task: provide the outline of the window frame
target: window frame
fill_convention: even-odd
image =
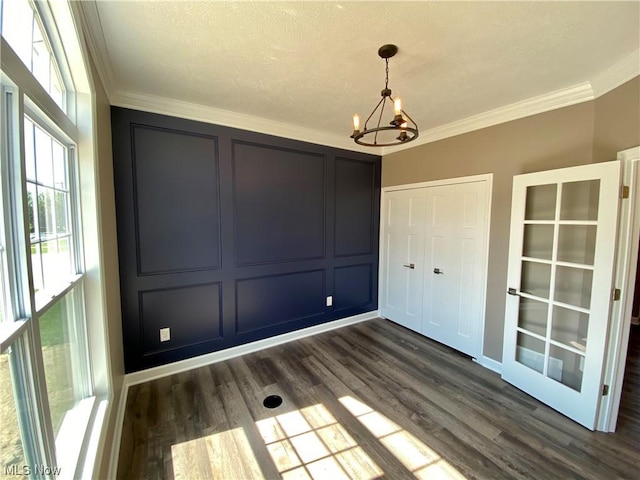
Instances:
[[[0,104],[3,144],[8,152],[2,152],[2,182],[14,186],[16,193],[9,196],[7,188],[2,188],[3,199],[10,201],[3,208],[3,222],[9,223],[7,243],[15,247],[6,249],[7,265],[14,269],[8,275],[14,282],[10,287],[11,303],[17,307],[9,327],[0,324],[0,346],[3,352],[10,347],[20,351],[23,380],[29,395],[28,429],[37,440],[34,453],[39,465],[58,466],[45,378],[39,318],[74,289],[79,290],[83,300],[79,303],[85,317],[81,327],[87,354],[86,368],[87,390],[94,393],[77,404],[79,413],[84,419],[82,433],[76,425],[68,431],[70,437],[79,438],[68,462],[64,461],[63,477],[72,477],[97,469],[96,448],[104,437],[107,406],[111,398],[111,376],[109,371],[102,270],[102,256],[99,230],[93,219],[99,219],[94,132],[95,99],[85,48],[82,43],[82,26],[78,24],[76,7],[66,2],[30,2],[56,59],[59,77],[64,87],[66,114],[15,53],[5,39],[1,38],[1,70],[2,100]],[[75,239],[74,260],[77,275],[55,298],[36,306],[31,263],[24,142],[24,114],[69,148],[69,165],[75,167],[69,178],[70,200],[75,212],[70,218]],[[84,216],[90,219],[88,229],[81,220]],[[9,114],[14,118],[10,123],[6,121]],[[65,442],[65,452],[70,446]]]

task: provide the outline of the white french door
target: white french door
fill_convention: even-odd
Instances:
[[[507,298],[502,373],[504,379],[589,429],[594,429],[602,389],[603,367],[613,287],[612,282],[615,252],[620,182],[620,162],[607,162],[583,166],[515,176],[513,186]]]
[[[384,255],[384,273],[382,279],[382,290],[381,315],[413,330],[420,331],[422,316],[422,296],[424,263],[425,213],[426,189],[412,189],[386,193],[383,207]]]

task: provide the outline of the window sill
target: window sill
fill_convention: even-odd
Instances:
[[[71,479],[77,477],[75,475],[88,431],[91,426],[91,422],[93,411],[96,404],[96,397],[89,397],[82,400],[66,413],[55,441],[56,447],[56,451],[57,465],[60,469],[59,479]]]

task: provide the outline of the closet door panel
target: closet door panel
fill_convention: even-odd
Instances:
[[[381,315],[415,331],[420,331],[423,314],[423,288],[425,212],[425,189],[412,189],[390,192],[385,196],[384,213],[384,261],[384,272],[382,282],[382,296]]]
[[[421,333],[440,342],[474,357],[481,356],[482,346],[486,265],[486,237],[488,227],[487,200],[488,190],[487,181],[472,182],[429,187],[426,196],[427,218],[425,252],[426,263],[425,267],[424,314]]]
[[[451,290],[451,280],[457,276],[452,263],[453,253],[457,247],[451,244],[453,225],[452,221],[455,214],[455,207],[452,203],[453,192],[451,186],[446,185],[427,188],[426,198],[427,210],[425,257],[429,259],[425,269],[424,316],[422,326],[422,333],[443,343],[448,343],[448,322],[450,322],[452,305],[457,304],[458,298]]]

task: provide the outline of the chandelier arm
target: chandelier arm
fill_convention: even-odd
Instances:
[[[380,105],[384,100],[384,96],[378,103],[371,113],[368,117],[364,124],[364,130],[367,130],[367,125],[369,121],[372,117]]]
[[[378,118],[377,128],[379,128],[381,123],[382,116],[384,111],[384,109],[386,102],[386,97],[383,97],[382,100],[382,107],[380,111],[379,120]],[[377,143],[377,139],[378,131],[376,131],[375,134],[374,139],[374,143]]]
[[[407,114],[405,110],[402,109],[401,111],[404,116],[406,116],[407,120],[409,120],[414,126],[417,130],[417,126],[418,127],[415,121]]]

